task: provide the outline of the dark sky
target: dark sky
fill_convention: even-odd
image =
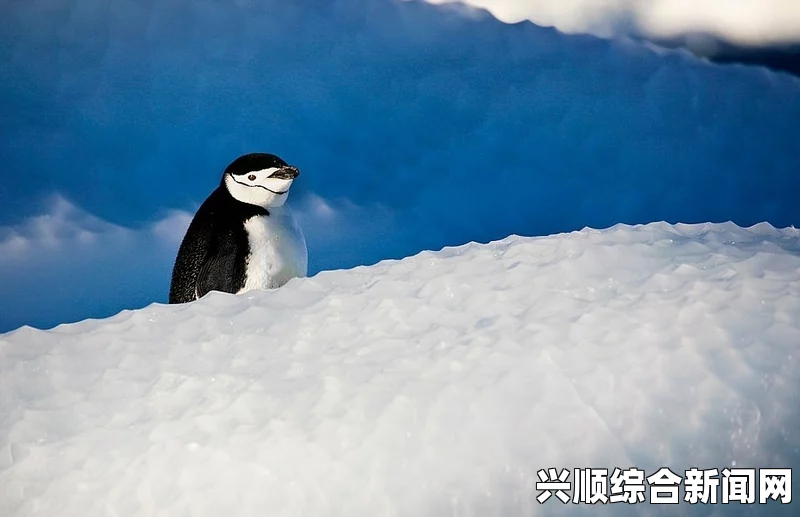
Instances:
[[[728,64],[742,64],[754,66],[762,66],[772,70],[791,74],[800,77],[800,43],[768,46],[745,46],[733,44],[707,35],[692,35],[668,40],[657,40],[657,43],[669,48],[685,48],[697,55],[717,63]]]

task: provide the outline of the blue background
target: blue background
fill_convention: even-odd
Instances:
[[[26,324],[46,327],[166,300],[171,264],[187,219],[216,185],[225,166],[240,154],[256,151],[276,153],[303,171],[290,197],[309,241],[311,271],[350,267],[472,241],[487,242],[513,233],[534,236],[619,223],[732,221],[745,226],[766,220],[779,228],[800,223],[800,79],[758,67],[710,64],[682,51],[667,51],[636,42],[567,35],[529,23],[505,24],[480,11],[415,2],[354,0],[129,2],[56,0],[22,2],[0,1],[0,278],[0,332]]]

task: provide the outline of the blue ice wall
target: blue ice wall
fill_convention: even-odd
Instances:
[[[192,211],[217,184],[223,167],[242,152],[270,151],[299,166],[304,173],[292,197],[297,205],[322,204],[337,217],[304,217],[313,271],[375,262],[472,240],[487,241],[511,234],[538,235],[617,223],[726,221],[747,225],[766,220],[779,227],[800,223],[800,80],[754,67],[712,65],[680,52],[662,51],[635,43],[567,35],[527,23],[506,25],[477,10],[394,0],[169,0],[0,0],[0,225],[12,226],[30,215],[43,197],[55,192],[103,220],[134,227],[147,224],[174,208]],[[166,277],[148,285],[154,301],[166,299]]]

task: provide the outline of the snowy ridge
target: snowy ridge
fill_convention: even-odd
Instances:
[[[510,237],[487,245],[472,244],[293,281],[280,290],[236,296],[214,293],[195,303],[179,306],[158,305],[45,331],[25,328],[0,336],[0,515],[7,516],[205,515],[520,516],[581,512],[593,515],[676,514],[651,505],[578,506],[535,502],[536,470],[542,468],[637,466],[650,473],[658,468],[797,467],[800,456],[800,231],[763,224],[744,229],[732,224],[674,225],[660,223],[576,232],[541,238]],[[748,511],[790,515],[789,507],[743,505],[695,507],[679,506],[681,512],[734,515]]]
[[[788,43],[800,41],[800,6],[793,0],[735,0],[696,2],[681,0],[563,0],[556,3],[545,0],[463,0],[467,4],[488,10],[496,17],[510,23],[528,19],[539,25],[556,27],[565,32],[587,32],[603,36],[611,36],[631,33],[659,37],[680,35],[690,33],[703,33],[714,34],[742,44],[755,45],[773,43]],[[450,0],[426,0],[435,4],[454,1]]]

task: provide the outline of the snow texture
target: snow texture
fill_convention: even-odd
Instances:
[[[25,328],[0,336],[0,515],[7,516],[330,516],[476,516],[689,514],[708,515],[794,515],[792,507],[734,505],[659,507],[647,504],[580,507],[551,500],[542,505],[534,501],[537,468],[637,466],[651,472],[658,468],[799,467],[800,455],[800,231],[761,224],[745,230],[734,225],[670,225],[661,223],[536,238],[511,237],[486,245],[473,244],[289,282],[282,290],[234,295],[214,293],[195,303],[176,306],[159,305],[44,331]]]

